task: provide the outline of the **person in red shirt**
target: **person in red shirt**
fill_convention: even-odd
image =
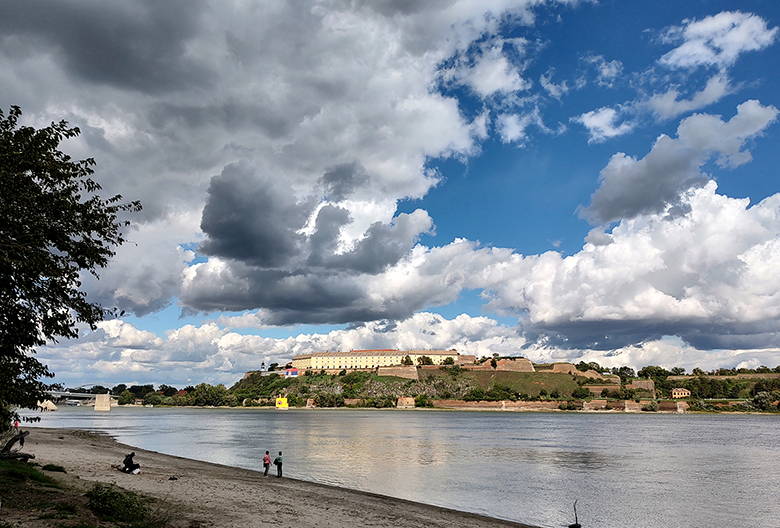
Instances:
[[[266,451],[264,456],[263,459],[264,472],[264,476],[267,476],[270,468],[271,462],[269,451]]]

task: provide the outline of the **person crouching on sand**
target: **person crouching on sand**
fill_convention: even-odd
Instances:
[[[134,462],[133,458],[136,453],[132,452],[126,456],[123,461],[123,466],[121,470],[126,473],[139,474],[140,472],[140,464]]]
[[[264,476],[267,476],[270,468],[271,462],[269,451],[266,451],[264,456],[263,457]]]

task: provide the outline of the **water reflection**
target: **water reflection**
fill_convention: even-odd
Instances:
[[[750,527],[777,526],[780,506],[769,498],[780,492],[778,417],[768,416],[704,416],[535,413],[362,411],[358,410],[324,411],[240,409],[228,410],[174,409],[114,409],[109,414],[74,408],[43,415],[42,426],[80,428],[104,431],[135,447],[258,470],[265,450],[285,452],[286,473],[295,477],[445,506],[543,526],[565,526],[572,522],[571,504],[578,498],[578,510],[584,526],[657,528],[669,526],[694,527],[710,525]]]

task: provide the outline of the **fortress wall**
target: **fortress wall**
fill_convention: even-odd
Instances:
[[[583,410],[598,410],[605,409],[607,405],[607,400],[603,399],[594,399],[589,402],[587,401],[583,402]]]
[[[379,367],[376,373],[380,376],[392,376],[407,379],[418,380],[418,375],[417,368],[413,366],[396,366],[392,367]],[[437,366],[433,368],[439,368]]]
[[[518,411],[525,410],[558,410],[561,402],[555,401],[546,401],[534,402],[518,401],[514,402],[509,400],[499,401],[467,401],[447,399],[441,399],[439,400],[434,400],[434,407],[439,408],[474,410],[514,410]]]
[[[415,408],[415,398],[411,397],[399,397],[396,403],[396,408]]]

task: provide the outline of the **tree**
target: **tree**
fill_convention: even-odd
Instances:
[[[618,375],[621,379],[621,383],[627,383],[628,379],[636,377],[635,371],[631,367],[623,366],[619,368],[616,367],[612,369],[612,374]]]
[[[454,365],[455,363],[455,361],[453,357],[446,357],[442,363],[444,365]]]
[[[120,395],[118,401],[118,405],[125,405],[134,403],[135,399],[136,399],[134,394],[128,390],[124,390]]]
[[[417,361],[419,365],[432,365],[434,364],[432,359],[428,356],[424,355],[419,357]]]
[[[86,293],[80,290],[80,273],[87,272],[97,276],[97,270],[106,266],[118,246],[125,242],[123,230],[129,222],[119,220],[118,215],[124,211],[137,211],[142,208],[138,202],[122,203],[120,194],[103,200],[97,193],[102,187],[91,178],[94,159],[75,161],[58,149],[61,140],[76,137],[80,132],[78,128],[69,128],[65,120],[40,129],[17,125],[22,110],[13,105],[7,116],[0,110],[0,249],[0,431],[9,428],[11,419],[17,417],[12,407],[35,408],[38,401],[45,398],[45,386],[39,378],[53,376],[50,370],[33,356],[35,348],[63,338],[78,337],[77,323],[84,323],[94,330],[96,323],[113,312],[87,300]]]
[[[413,365],[413,361],[409,355],[408,355],[404,357],[401,363],[402,365],[407,366]]]
[[[178,394],[178,389],[175,387],[164,384],[159,385],[159,391],[166,397],[170,397],[174,396]]]

